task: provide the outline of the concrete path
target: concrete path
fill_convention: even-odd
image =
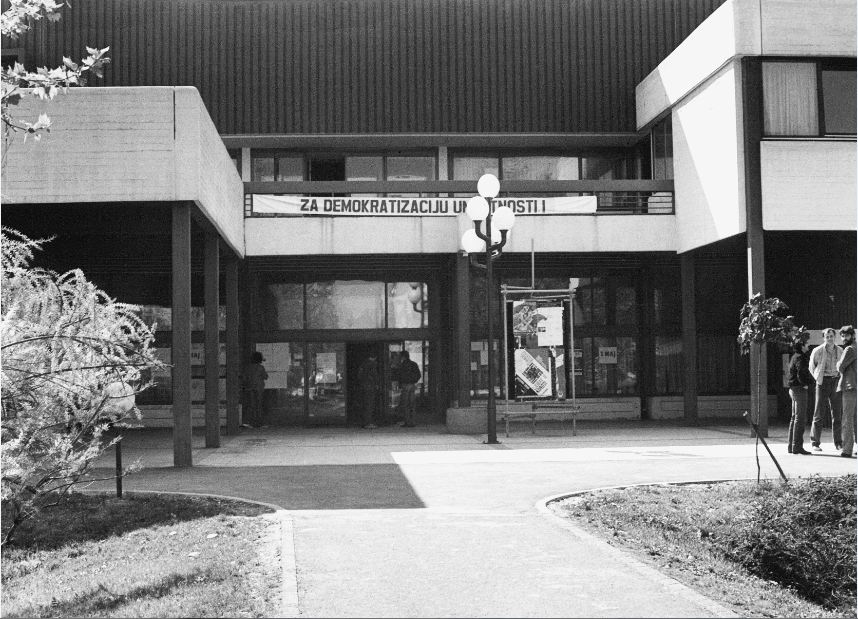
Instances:
[[[441,426],[411,429],[385,428],[373,431],[342,429],[258,429],[225,439],[221,449],[195,449],[193,469],[173,469],[169,432],[143,431],[127,436],[124,450],[125,462],[139,455],[146,469],[125,480],[126,489],[196,492],[240,497],[275,504],[288,510],[292,547],[283,549],[296,565],[297,607],[301,616],[458,617],[647,617],[728,616],[731,612],[539,508],[549,496],[593,488],[652,482],[755,478],[754,441],[742,425],[686,428],[644,423],[579,424],[579,436],[563,435],[558,427],[540,427],[535,438],[524,425],[499,445],[482,445],[483,436],[448,435]],[[785,452],[785,428],[774,426],[769,440],[788,476],[839,475],[856,471],[856,460],[843,459],[829,443],[822,454],[795,457]],[[778,479],[778,472],[760,445],[763,478]]]

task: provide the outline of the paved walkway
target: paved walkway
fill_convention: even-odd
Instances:
[[[225,437],[220,449],[202,449],[202,436],[194,437],[194,468],[173,469],[170,432],[140,431],[125,438],[124,462],[140,456],[145,469],[125,480],[126,489],[196,492],[240,497],[275,504],[287,510],[286,565],[294,558],[297,613],[307,617],[377,616],[524,617],[649,617],[728,616],[730,611],[561,521],[542,508],[547,497],[591,488],[652,482],[755,478],[754,443],[743,425],[686,428],[647,423],[581,423],[577,437],[562,434],[559,427],[541,426],[534,437],[525,423],[499,445],[482,445],[483,436],[447,435],[443,427],[387,428],[371,431],[334,428],[245,430],[239,436]],[[822,454],[795,457],[785,452],[785,427],[770,428],[770,443],[789,477],[843,474],[856,471],[856,460],[845,460],[827,443]],[[777,479],[779,474],[761,445],[760,461],[764,478]],[[112,453],[103,463],[112,466]]]

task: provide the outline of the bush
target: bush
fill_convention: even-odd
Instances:
[[[856,589],[856,475],[849,475],[840,478],[828,479],[816,477],[789,485],[761,487],[751,507],[736,525],[730,528],[722,540],[727,557],[741,564],[756,575],[794,589],[804,597],[831,610],[850,610],[854,616]]]
[[[41,245],[14,231],[2,228],[2,287],[0,291],[0,336],[3,358],[0,374],[2,381],[0,451],[2,458],[2,518],[0,522],[4,545],[10,541],[18,525],[41,507],[52,504],[80,482],[104,450],[114,442],[106,432],[110,427],[139,419],[140,414],[135,405],[135,394],[147,387],[146,373],[162,365],[155,356],[153,328],[143,323],[134,306],[118,303],[88,281],[79,269],[61,274],[29,266],[34,253]]]

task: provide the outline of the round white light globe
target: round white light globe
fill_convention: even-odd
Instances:
[[[487,218],[489,210],[489,206],[486,200],[480,196],[474,196],[468,200],[467,206],[465,212],[468,217],[473,221],[483,221]]]
[[[414,305],[420,302],[422,298],[422,291],[418,288],[413,288],[407,293],[407,297],[408,301]]]
[[[502,206],[496,209],[492,215],[492,225],[500,230],[509,230],[514,226],[515,215],[510,207]]]
[[[461,248],[468,254],[485,252],[485,242],[477,236],[475,229],[469,229],[464,232],[461,239]]]
[[[480,177],[477,187],[479,194],[485,198],[495,198],[499,192],[499,182],[496,176],[492,174],[485,174]]]

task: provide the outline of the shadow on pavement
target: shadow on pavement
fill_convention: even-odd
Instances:
[[[136,490],[198,493],[231,496],[274,504],[289,510],[384,509],[417,509],[426,507],[396,464],[358,464],[351,465],[270,466],[169,468],[144,469],[125,478],[123,483],[124,489],[132,492]],[[94,489],[110,489],[114,487],[113,479],[93,484]],[[92,477],[104,478],[112,474],[111,469],[95,469]]]

